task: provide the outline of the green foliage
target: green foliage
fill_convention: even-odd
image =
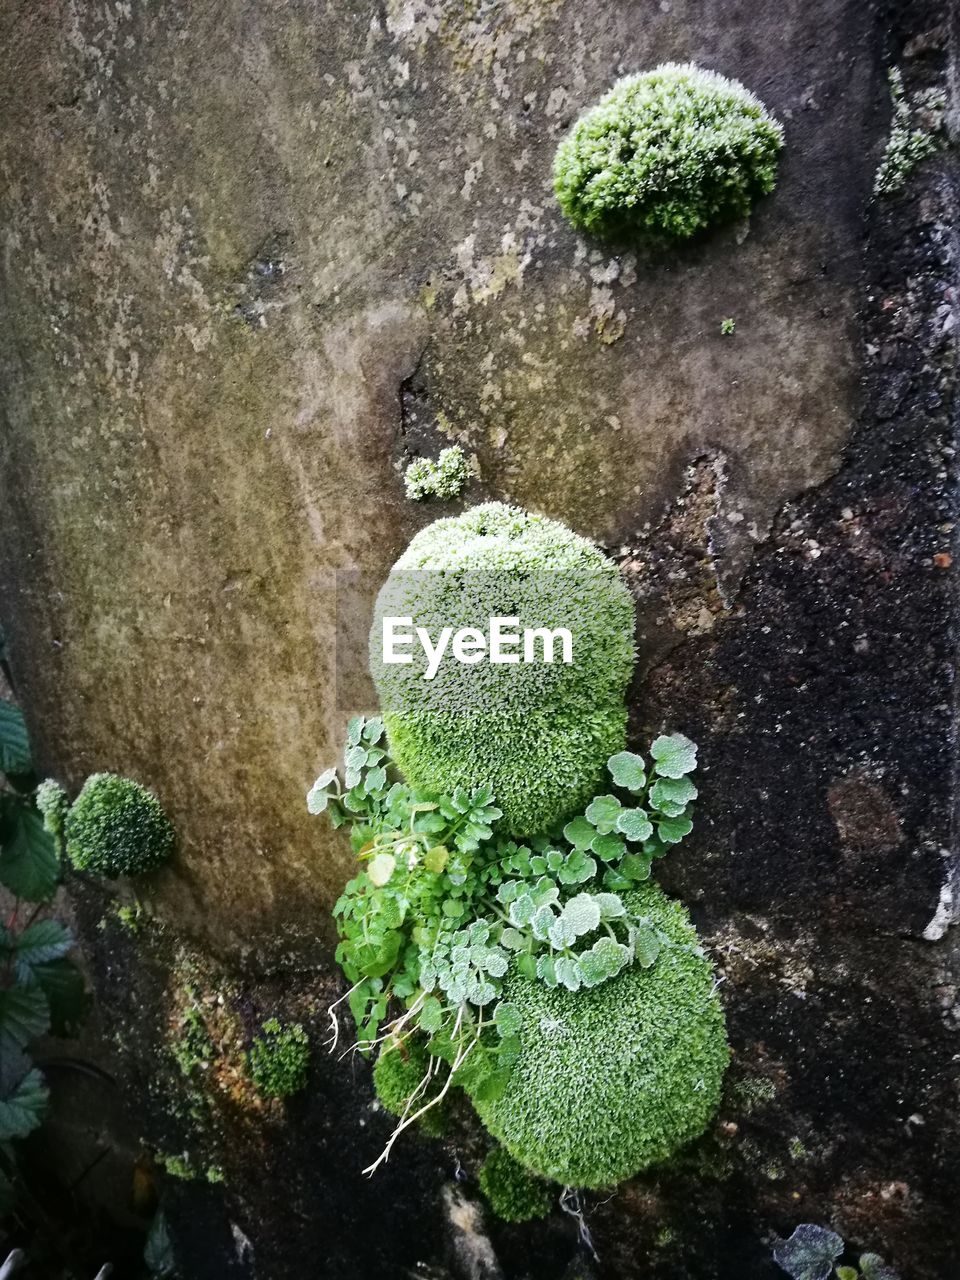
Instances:
[[[544,1217],[551,1211],[552,1198],[548,1186],[520,1164],[502,1147],[496,1147],[487,1156],[479,1171],[480,1185],[494,1213],[507,1222],[524,1222]]]
[[[406,1002],[411,1024],[431,1036],[458,1020],[465,1035],[489,1021],[510,965],[549,986],[575,990],[599,986],[633,962],[648,968],[671,940],[645,916],[630,913],[619,895],[650,876],[652,863],[689,832],[696,787],[682,771],[694,769],[697,749],[684,735],[659,736],[651,747],[658,754],[649,771],[641,755],[619,751],[608,760],[608,773],[621,794],[599,795],[554,838],[536,837],[523,846],[498,832],[501,815],[488,788],[456,789],[451,796],[419,791],[390,780],[391,763],[382,746],[383,721],[355,717],[348,726],[344,783],[333,768],[321,775],[307,796],[310,811],[327,813],[336,826],[351,823],[353,845],[364,869],[348,883],[334,910],[341,937],[336,957],[353,985],[348,1000],[363,1042],[375,1040],[393,998]],[[490,1060],[491,1071],[500,1071],[501,1045]]]
[[[558,149],[554,163],[554,188],[563,212],[574,226],[603,237],[688,238],[715,224],[747,216],[755,199],[773,190],[784,130],[756,97],[737,82],[691,64],[668,64],[623,79],[577,121]]]
[[[815,1224],[799,1224],[788,1240],[780,1241],[773,1252],[774,1261],[794,1280],[829,1280],[832,1274],[838,1280],[899,1280],[897,1273],[883,1262],[881,1257],[873,1253],[862,1254],[857,1265],[845,1265],[838,1262],[845,1250],[844,1240],[837,1233]]]
[[[71,935],[59,921],[38,916],[38,908],[53,898],[61,874],[56,846],[30,793],[33,777],[29,747],[19,710],[10,703],[0,702],[0,759],[11,788],[0,795],[0,884],[14,899],[0,926],[0,1200],[12,1208],[14,1177],[12,1142],[25,1137],[43,1121],[49,1094],[42,1074],[33,1064],[28,1052],[32,1041],[49,1033],[60,1036],[72,1033],[87,1007],[82,977],[66,957],[74,944]]]
[[[382,748],[383,721],[355,717],[348,726],[343,780],[334,768],[321,775],[307,796],[311,812],[326,812],[336,826],[348,824],[361,867],[334,907],[341,939],[336,956],[352,986],[347,996],[361,1045],[384,1041],[373,1078],[383,1105],[406,1125],[416,1119],[428,1125],[451,1083],[464,1087],[479,1108],[510,1096],[522,1042],[529,988],[560,997],[618,988],[629,976],[666,971],[663,1001],[690,987],[689,1000],[701,999],[703,982],[709,999],[702,1017],[716,1032],[704,1051],[706,1091],[674,1126],[647,1138],[645,1162],[692,1134],[697,1118],[713,1110],[715,1089],[708,1069],[726,1056],[722,1017],[711,993],[709,972],[681,909],[643,887],[653,863],[691,828],[690,811],[698,792],[688,776],[696,764],[696,747],[682,735],[660,735],[653,744],[650,765],[634,752],[616,751],[606,766],[613,790],[596,797],[558,833],[521,844],[499,832],[500,817],[489,788],[456,789],[451,796],[418,791],[392,779],[393,764]],[[695,1065],[700,1024],[679,1011],[652,1008],[651,1024],[678,1037],[670,1052]],[[528,1160],[535,1172],[549,1172]],[[662,1049],[652,1032],[650,1045]]]
[[[405,492],[408,499],[418,501],[434,498],[440,500],[451,500],[458,497],[470,478],[470,468],[460,446],[454,446],[441,450],[436,461],[425,458],[416,459],[408,465],[405,474]]]
[[[942,148],[944,144],[943,124],[947,98],[941,90],[930,90],[910,98],[905,92],[902,75],[898,68],[892,68],[888,76],[893,106],[891,130],[874,182],[874,194],[884,196],[896,194],[903,189],[911,173],[922,161]]]
[[[683,909],[650,882],[624,895],[626,910],[645,917],[671,942],[652,969],[631,965],[613,981],[580,993],[551,989],[515,973],[504,984],[503,994],[519,1015],[518,1048],[509,1083],[493,1098],[468,1089],[483,1123],[517,1160],[534,1172],[560,1183],[596,1188],[614,1184],[669,1156],[702,1132],[717,1107],[728,1055],[722,1010],[715,992],[712,972]]]
[[[720,329],[721,336],[733,336],[736,331],[736,320],[730,316],[721,320]]]
[[[170,858],[175,846],[175,833],[156,796],[136,781],[107,772],[89,776],[67,815],[65,829],[67,854],[75,869],[87,870],[112,878],[122,875],[134,875],[153,870]]]
[[[396,563],[379,596],[370,645],[371,670],[381,698],[392,757],[411,786],[451,795],[459,788],[491,787],[504,814],[503,829],[518,834],[533,835],[572,815],[593,794],[607,757],[624,746],[626,718],[623,696],[633,668],[634,605],[616,566],[594,546],[557,522],[493,502],[472,508],[457,517],[437,520],[419,533]],[[428,682],[422,652],[408,665],[386,665],[382,660],[382,617],[409,615],[436,636],[442,627],[486,629],[492,617],[517,617],[521,628],[567,628],[572,638],[573,662],[465,665],[448,658]]]
[[[189,1001],[182,1017],[178,1033],[172,1045],[172,1054],[183,1075],[189,1077],[196,1069],[213,1060],[215,1056],[215,1050],[208,1033],[201,1011],[193,1001],[193,993],[188,990],[187,995]]]
[[[259,1092],[269,1097],[284,1097],[297,1093],[305,1087],[310,1058],[309,1040],[301,1024],[281,1024],[277,1018],[271,1018],[263,1024],[260,1035],[255,1038],[248,1055],[248,1066],[251,1079]]]

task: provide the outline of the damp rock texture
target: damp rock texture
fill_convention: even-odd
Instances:
[[[1,1],[0,150],[0,616],[40,765],[75,788],[95,770],[125,772],[156,790],[180,834],[177,859],[141,892],[150,925],[130,935],[99,888],[76,886],[77,908],[99,994],[116,1021],[114,1065],[156,1151],[187,1154],[200,1181],[169,1189],[171,1229],[189,1275],[299,1280],[326,1258],[330,1275],[693,1280],[771,1280],[770,1243],[804,1220],[830,1226],[914,1280],[944,1280],[957,1265],[959,969],[951,927],[960,897],[956,858],[956,206],[951,153],[928,159],[894,199],[870,198],[890,121],[887,67],[900,65],[908,94],[951,87],[952,10],[944,0],[873,6],[846,0],[479,1],[98,3]],[[340,748],[357,656],[337,651],[337,616],[357,614],[411,535],[444,509],[404,500],[403,464],[458,442],[477,473],[464,497],[509,499],[562,519],[616,556],[637,599],[641,668],[630,707],[637,744],[666,727],[702,744],[696,836],[663,868],[665,886],[686,899],[722,971],[734,1062],[715,1129],[676,1164],[603,1196],[565,1196],[546,1224],[498,1228],[474,1206],[481,1140],[465,1116],[442,1143],[408,1136],[373,1182],[360,1176],[388,1129],[372,1105],[366,1064],[321,1054],[325,1007],[337,992],[329,909],[350,867],[346,848],[303,809],[306,787]],[[694,60],[744,81],[786,126],[778,190],[745,222],[672,254],[590,242],[563,223],[549,189],[551,156],[564,129],[615,77],[668,60]],[[273,1011],[305,1023],[317,1048],[306,1097],[263,1109],[242,1084],[242,1046]],[[213,1055],[182,1070],[174,1053],[196,1005]]]

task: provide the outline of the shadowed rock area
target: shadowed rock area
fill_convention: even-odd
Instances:
[[[114,768],[154,787],[180,832],[179,858],[142,893],[152,920],[131,934],[102,887],[77,882],[73,895],[110,1046],[103,1050],[153,1148],[226,1179],[168,1184],[170,1226],[187,1276],[327,1276],[772,1280],[771,1240],[815,1221],[886,1257],[907,1280],[949,1280],[958,1266],[957,1072],[960,970],[950,926],[956,901],[955,492],[956,207],[951,153],[929,160],[895,200],[869,198],[890,121],[886,68],[901,65],[909,92],[950,84],[953,9],[934,0],[887,7],[832,0],[439,3],[215,3],[19,5],[0,1],[0,38],[13,71],[0,90],[2,231],[0,614],[39,764],[76,787],[90,771]],[[506,498],[562,519],[616,556],[638,601],[641,666],[630,710],[637,744],[670,727],[702,744],[695,837],[663,866],[663,884],[686,901],[722,972],[734,1061],[717,1125],[675,1165],[522,1228],[483,1223],[470,1201],[485,1140],[465,1113],[442,1144],[408,1134],[373,1182],[360,1175],[389,1132],[361,1061],[316,1055],[308,1094],[283,1108],[262,1107],[241,1086],[237,1049],[274,1010],[302,1021],[318,1044],[340,983],[331,962],[329,909],[351,867],[347,846],[304,812],[305,788],[339,750],[347,711],[337,693],[337,575],[357,572],[372,590],[412,534],[444,509],[404,501],[401,463],[455,440],[476,463],[466,500]],[[670,59],[695,60],[744,81],[786,126],[780,185],[749,220],[671,256],[591,243],[563,224],[550,192],[551,155],[564,128],[620,74]],[[206,1010],[222,1066],[204,1089],[185,1082],[170,1053],[192,1003]]]

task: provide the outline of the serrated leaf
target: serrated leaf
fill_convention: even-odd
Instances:
[[[678,779],[696,768],[697,756],[697,746],[682,734],[660,735],[651,746],[651,754],[655,761],[655,770],[658,775],[673,779]]]
[[[648,926],[641,926],[637,929],[634,939],[634,948],[637,961],[642,968],[650,968],[655,962],[661,950],[661,943],[655,931]]]
[[[549,939],[551,930],[556,918],[549,905],[543,905],[537,909],[530,923],[530,929],[537,940],[544,942]]]
[[[772,1253],[777,1264],[795,1280],[827,1280],[833,1269],[835,1261],[843,1253],[844,1241],[836,1233],[814,1224],[800,1224],[789,1239],[780,1243]]]
[[[59,880],[59,863],[54,840],[44,827],[42,817],[33,806],[13,797],[6,796],[0,818],[0,883],[4,885],[16,896],[33,903],[47,902],[52,898]]]
[[[575,849],[568,855],[558,873],[559,880],[564,884],[578,884],[590,879],[596,874],[597,866],[596,861],[580,849]]]
[[[43,989],[35,982],[28,985],[20,984],[7,988],[0,988],[0,1050],[11,1045],[20,1048],[47,1031],[50,1025],[49,1005]]]
[[[595,797],[588,806],[585,812],[586,819],[599,831],[612,830],[617,820],[621,807],[619,800],[615,796],[607,794]]]
[[[18,934],[7,934],[6,939],[0,939],[0,952],[7,951],[12,957],[17,974],[22,978],[28,977],[35,967],[63,957],[73,946],[73,941],[67,930],[58,921],[47,919],[33,923]]]
[[[617,821],[617,830],[633,842],[641,842],[647,840],[653,833],[653,826],[646,811],[640,808],[624,810],[619,814]]]
[[[589,847],[596,833],[595,827],[584,815],[575,818],[564,827],[563,833],[568,842],[576,848],[585,849]]]
[[[517,1035],[522,1028],[522,1017],[519,1009],[515,1004],[505,1001],[500,1001],[494,1013],[494,1022],[499,1035],[504,1038]]]
[[[555,987],[557,983],[554,958],[549,955],[544,954],[537,957],[535,964],[535,971],[536,977],[543,981],[549,987]]]
[[[626,846],[623,838],[613,833],[597,834],[592,842],[591,849],[602,861],[609,863],[617,860],[623,856],[626,851]]]
[[[319,778],[306,794],[306,806],[309,813],[313,815],[320,815],[326,810],[331,797],[324,786],[320,786]]]
[[[515,901],[510,904],[509,911],[509,916],[512,924],[520,929],[529,925],[537,910],[537,905],[530,893],[523,893]]]
[[[346,742],[348,747],[353,747],[360,743],[364,725],[364,718],[361,716],[355,716],[348,719],[346,734]]]
[[[666,844],[677,844],[693,829],[693,822],[687,817],[662,817],[657,824],[657,832],[660,839]]]
[[[645,765],[642,757],[631,752],[624,751],[611,756],[608,761],[608,769],[615,784],[633,792],[641,791],[646,783]]]
[[[503,947],[513,951],[520,951],[526,948],[526,941],[523,934],[510,926],[505,926],[500,936],[500,942]]]
[[[443,1008],[437,997],[429,996],[424,1002],[418,1020],[418,1024],[421,1029],[430,1034],[439,1031],[443,1021]]]
[[[382,766],[378,766],[369,771],[365,780],[365,786],[367,793],[371,795],[380,792],[385,788],[387,778],[386,769]]]
[[[41,1124],[49,1098],[49,1090],[39,1070],[31,1069],[10,1092],[0,1098],[0,1143],[25,1137]]]
[[[21,709],[10,701],[0,700],[0,770],[9,775],[23,775],[32,771],[32,761],[29,740]]]
[[[620,897],[613,893],[603,892],[595,895],[595,900],[599,906],[602,920],[606,921],[621,918],[626,915],[626,908]]]
[[[651,863],[649,858],[642,855],[630,853],[624,856],[619,865],[619,872],[630,881],[644,881],[650,878],[651,870]]]
[[[678,779],[664,777],[658,779],[650,789],[649,798],[651,805],[661,811],[665,811],[664,805],[675,806],[679,805],[681,809],[698,796],[698,791],[696,787],[688,777],[682,777]]]
[[[381,717],[371,717],[364,725],[362,733],[362,739],[370,745],[377,744],[382,736],[384,725]]]
[[[581,977],[579,963],[575,957],[567,956],[561,956],[555,960],[555,971],[558,984],[563,986],[571,992],[579,991],[581,984]]]
[[[601,916],[600,906],[591,894],[581,893],[570,899],[563,907],[562,918],[566,924],[573,932],[575,937],[579,937],[591,932],[599,927]]]

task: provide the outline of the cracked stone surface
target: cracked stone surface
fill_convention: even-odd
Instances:
[[[952,157],[929,161],[896,202],[867,201],[890,118],[884,70],[899,63],[911,92],[949,81],[952,7],[935,0],[878,8],[841,0],[668,0],[649,6],[533,0],[454,6],[431,0],[348,5],[221,3],[20,6],[0,0],[0,35],[17,74],[6,82],[0,163],[3,252],[0,606],[15,674],[41,764],[76,785],[93,769],[118,768],[155,786],[182,834],[180,857],[144,894],[159,922],[132,939],[113,923],[108,893],[79,886],[76,907],[102,1003],[117,1021],[116,1071],[136,1101],[149,1143],[224,1167],[227,1183],[171,1188],[171,1226],[192,1280],[231,1274],[297,1280],[322,1256],[336,1275],[464,1276],[479,1256],[512,1280],[595,1274],[606,1280],[773,1280],[770,1241],[807,1220],[885,1256],[907,1280],[946,1280],[957,1267],[959,966],[952,925],[960,898],[956,849],[956,203]],[[350,864],[345,848],[302,811],[305,788],[338,750],[344,717],[334,642],[337,574],[355,574],[371,591],[411,534],[442,510],[403,501],[402,462],[457,440],[479,470],[466,499],[508,498],[562,518],[616,556],[637,599],[642,660],[630,707],[637,744],[665,726],[701,743],[701,799],[694,838],[663,865],[663,882],[687,902],[720,967],[735,1061],[715,1128],[675,1164],[529,1227],[479,1226],[471,1263],[444,1217],[443,1185],[462,1177],[471,1205],[483,1142],[467,1114],[442,1145],[411,1135],[373,1184],[359,1174],[386,1134],[361,1063],[317,1059],[308,1097],[265,1129],[214,1081],[199,1133],[185,1126],[168,1036],[184,964],[170,927],[192,939],[201,988],[247,1031],[275,1010],[303,1021],[319,1044],[333,991],[328,910]],[[743,79],[787,126],[780,185],[749,221],[668,258],[587,242],[565,227],[549,195],[549,164],[559,133],[618,73],[688,57]]]

